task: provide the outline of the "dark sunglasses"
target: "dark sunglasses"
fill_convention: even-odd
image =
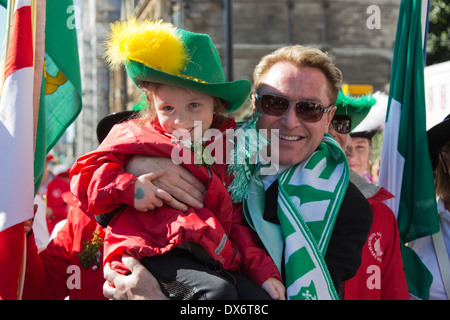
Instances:
[[[321,120],[324,113],[328,112],[332,109],[333,105],[326,107],[318,103],[309,101],[299,100],[294,100],[274,95],[265,94],[260,96],[259,94],[255,93],[255,97],[257,105],[263,113],[273,116],[281,116],[285,114],[289,109],[290,101],[295,101],[296,110],[296,114],[298,118],[304,121],[309,122],[317,122]]]
[[[351,119],[349,116],[343,115],[337,115],[335,114],[331,122],[335,131],[342,134],[349,134],[352,128],[351,125]]]

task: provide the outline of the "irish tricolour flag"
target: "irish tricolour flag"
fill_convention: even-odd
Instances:
[[[13,299],[17,298],[19,283],[19,277],[22,266],[25,234],[23,222],[33,216],[34,180],[33,169],[34,119],[33,102],[34,52],[33,44],[32,19],[30,1],[16,1],[12,21],[4,76],[3,91],[0,101],[0,147],[2,155],[0,162],[0,279],[0,297],[4,299]]]
[[[396,196],[387,203],[397,217],[401,241],[403,245],[418,238],[432,234],[438,231],[439,227],[432,168],[428,152],[428,145],[426,131],[426,124],[424,84],[424,49],[422,16],[423,8],[427,8],[426,3],[422,4],[422,0],[402,0],[399,14],[390,83],[389,98],[381,157],[379,184]],[[402,253],[409,290],[415,296],[424,299],[428,298],[428,292],[431,281],[431,275],[412,249],[403,246]]]

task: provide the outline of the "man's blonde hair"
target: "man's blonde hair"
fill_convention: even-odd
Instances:
[[[254,87],[257,90],[265,73],[275,64],[279,62],[289,62],[298,67],[307,67],[316,68],[322,71],[328,80],[329,86],[329,98],[333,105],[336,101],[342,82],[342,73],[334,64],[330,57],[319,49],[317,48],[298,45],[294,45],[292,46],[285,46],[263,57],[255,68],[253,75]]]

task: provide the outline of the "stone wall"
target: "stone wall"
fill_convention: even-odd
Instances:
[[[234,78],[244,78],[251,79],[252,69],[261,56],[283,45],[290,44],[300,44],[317,46],[330,53],[343,72],[345,80],[350,83],[370,83],[383,88],[389,81],[390,67],[400,0],[328,0],[324,1],[312,0],[236,0],[232,2],[233,14],[233,70]],[[163,7],[160,3],[166,3],[165,10],[158,12],[174,22],[174,12],[184,17],[175,20],[184,22],[178,26],[194,32],[203,32],[209,34],[221,54],[225,70],[225,23],[222,0],[180,0],[176,1],[148,0],[148,7]],[[378,7],[379,19],[379,28],[367,27],[374,12],[368,9],[372,6]],[[154,11],[142,12],[142,18],[147,17],[157,18]]]
[[[251,80],[253,68],[262,56],[284,45],[291,44],[299,44],[316,46],[329,53],[343,73],[345,82],[351,84],[370,84],[377,90],[388,90],[392,57],[400,0],[232,0],[233,46],[232,74],[234,79],[244,78]],[[165,8],[159,12],[142,10],[141,18],[159,18],[158,14],[182,28],[195,32],[201,32],[209,34],[219,51],[226,72],[226,68],[224,0],[147,0],[147,7]],[[165,2],[166,6],[160,4]]]

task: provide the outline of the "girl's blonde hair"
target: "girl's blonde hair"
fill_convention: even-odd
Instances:
[[[254,87],[257,90],[265,73],[275,64],[279,62],[289,62],[298,67],[307,67],[316,68],[322,71],[328,80],[329,86],[329,98],[333,105],[336,101],[341,86],[342,78],[342,73],[334,64],[329,56],[317,48],[298,45],[294,45],[292,46],[285,46],[263,57],[255,68],[253,75]]]

